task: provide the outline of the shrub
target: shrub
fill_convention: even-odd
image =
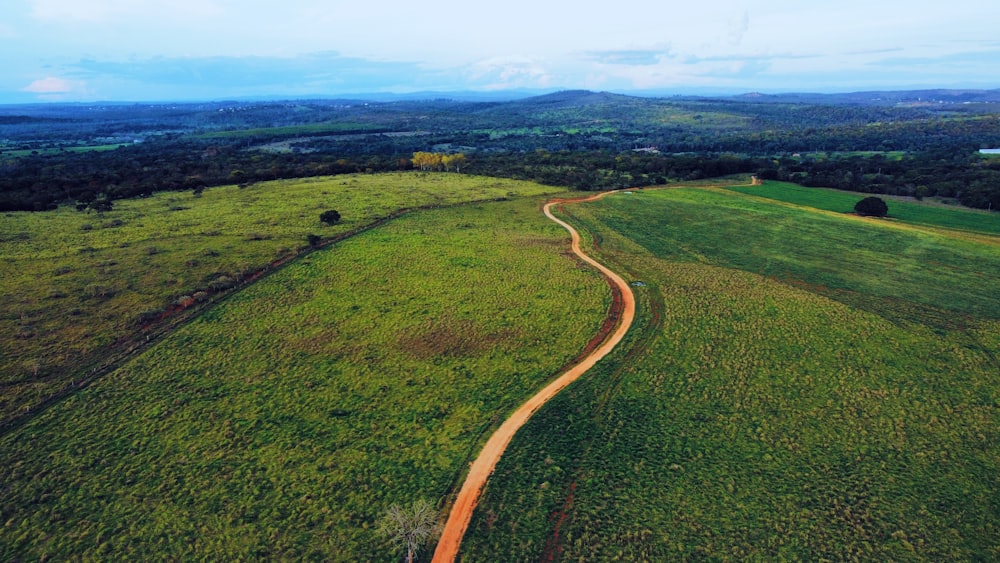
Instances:
[[[854,209],[857,214],[863,216],[885,217],[888,213],[888,208],[886,203],[880,198],[872,196],[863,199],[856,204]]]
[[[340,221],[341,217],[340,213],[335,210],[328,210],[320,213],[320,220],[328,225],[333,225]]]

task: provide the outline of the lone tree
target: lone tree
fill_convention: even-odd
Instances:
[[[335,224],[340,221],[341,217],[340,213],[335,210],[328,210],[320,213],[320,218],[321,222],[331,225]]]
[[[380,534],[387,537],[395,543],[405,547],[407,554],[407,562],[412,563],[417,552],[420,548],[432,535],[438,531],[437,518],[437,512],[432,504],[421,498],[406,508],[395,504],[388,509],[380,522],[379,529]]]
[[[887,204],[880,198],[872,196],[863,199],[856,204],[854,209],[857,214],[862,216],[887,217],[888,209]]]

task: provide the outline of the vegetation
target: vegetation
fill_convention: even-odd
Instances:
[[[973,243],[961,232],[861,221],[850,216],[779,205],[727,190],[671,190],[634,192],[564,209],[599,242],[603,258],[634,278],[641,314],[628,342],[609,360],[542,409],[517,436],[496,470],[462,546],[467,560],[759,560],[990,560],[998,557],[1000,385],[1000,239],[981,236]]]
[[[946,92],[919,94],[941,103],[918,106],[903,104],[899,95],[698,99],[655,99],[576,91],[503,102],[424,101],[368,102],[338,100],[295,102],[182,104],[126,106],[15,106],[0,108],[0,210],[44,210],[63,203],[88,203],[103,195],[112,200],[210,186],[337,174],[417,169],[454,171],[522,179],[587,190],[633,187],[752,172],[763,178],[870,193],[955,199],[969,207],[1000,209],[1000,161],[979,154],[980,147],[1000,146],[1000,126],[995,93],[982,93],[976,100]],[[119,149],[81,153],[68,149],[87,145]]]
[[[320,213],[320,221],[328,225],[333,225],[337,223],[341,220],[341,216],[339,212],[335,210],[328,210]]]
[[[42,213],[7,212],[0,223],[0,260],[4,269],[0,307],[0,386],[0,422],[7,422],[43,403],[47,398],[80,384],[111,360],[158,336],[162,327],[180,319],[231,288],[287,261],[311,245],[357,231],[406,209],[552,193],[554,189],[532,184],[467,176],[408,173],[400,174],[347,176],[256,184],[243,189],[233,186],[205,190],[200,198],[171,192],[141,199],[117,201],[112,210],[79,212],[69,207]],[[347,218],[332,226],[324,226],[317,218],[321,210],[339,208]]]
[[[390,506],[379,525],[379,532],[401,546],[406,550],[406,559],[407,563],[413,563],[415,555],[437,530],[438,524],[438,514],[433,504],[423,499],[419,499],[406,508],[396,504]]]
[[[401,552],[377,532],[379,520],[393,503],[405,506],[422,497],[440,506],[489,430],[583,349],[602,324],[611,299],[603,278],[566,255],[566,232],[540,215],[538,197],[414,212],[297,260],[219,303],[121,367],[0,439],[0,559],[286,559],[394,561]],[[459,198],[477,184],[469,177],[445,192]],[[367,186],[390,185],[394,179],[374,177]],[[388,201],[403,194],[385,191]]]
[[[592,341],[611,299],[601,277],[565,256],[565,233],[537,213],[541,198],[576,190],[622,189],[754,174],[764,186],[632,191],[565,209],[614,268],[631,276],[641,303],[639,324],[616,354],[538,413],[497,469],[465,544],[469,560],[676,559],[999,560],[1000,363],[1000,161],[977,152],[1000,144],[996,93],[924,93],[919,108],[898,94],[710,99],[647,99],[588,92],[565,92],[503,103],[310,101],[304,102],[0,107],[0,290],[0,559],[236,559],[395,560],[401,550],[377,530],[387,510],[428,498],[443,509],[467,462],[492,427]],[[860,199],[873,193],[891,201],[892,218],[873,222],[848,215]]]
[[[854,211],[859,215],[863,216],[884,217],[888,215],[888,207],[883,199],[873,196],[869,196],[859,201],[854,207]]]
[[[927,200],[920,202],[910,199],[909,201],[897,198],[893,200],[893,218],[908,224],[937,227],[1000,235],[1000,216],[992,215],[982,211],[961,208],[957,206],[931,202]],[[768,181],[762,186],[734,186],[729,189],[739,192],[838,213],[849,213],[860,197],[855,193],[823,188],[809,188],[785,182]]]

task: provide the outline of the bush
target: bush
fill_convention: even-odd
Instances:
[[[320,220],[328,225],[333,225],[340,221],[341,217],[338,211],[334,210],[328,210],[320,213]]]
[[[872,196],[863,199],[856,204],[854,208],[855,212],[859,215],[864,216],[885,217],[888,213],[888,208],[886,203],[880,198]]]

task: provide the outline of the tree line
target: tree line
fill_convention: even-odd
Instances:
[[[300,177],[403,170],[444,170],[524,179],[585,190],[602,190],[746,173],[813,186],[826,186],[863,192],[955,198],[967,206],[999,208],[998,161],[979,157],[978,148],[1000,147],[1000,113],[988,104],[928,108],[801,104],[756,104],[733,100],[662,100],[579,92],[570,92],[505,103],[475,103],[443,101],[366,104],[342,102],[237,104],[227,103],[157,106],[45,107],[39,115],[0,114],[0,210],[45,210],[60,204],[78,204],[93,209],[116,199],[141,196],[159,191],[202,190],[206,187]],[[98,143],[135,134],[145,140],[102,153],[58,150],[84,139]],[[290,150],[269,151],[266,145],[285,140]],[[28,155],[24,147],[41,149]]]

